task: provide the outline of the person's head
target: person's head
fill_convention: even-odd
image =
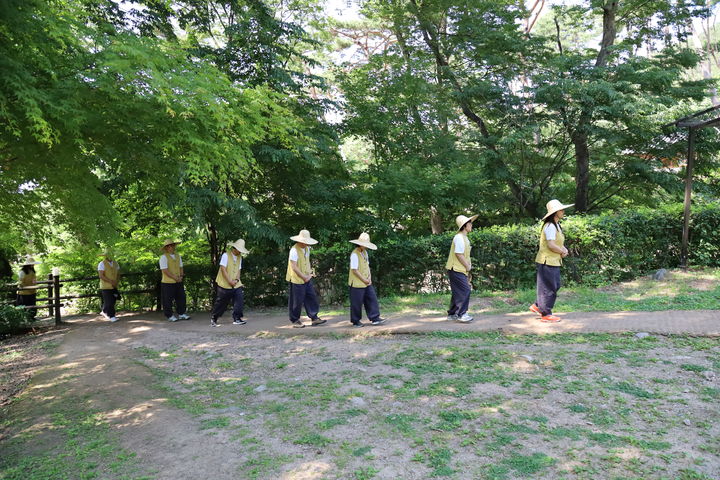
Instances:
[[[573,206],[575,204],[562,204],[559,200],[553,199],[546,204],[547,212],[543,219],[543,223],[546,224],[551,222],[557,224],[559,220],[564,217],[565,209]]]
[[[42,262],[35,261],[35,259],[31,256],[29,254],[21,264],[21,270],[26,274],[28,274],[32,272],[35,272],[34,265],[40,264]]]
[[[472,224],[474,220],[478,217],[478,215],[474,215],[470,217],[463,215],[458,215],[455,220],[458,228],[458,232],[467,234],[472,231]]]
[[[34,265],[23,265],[21,268],[22,271],[26,274],[34,273],[35,272]]]
[[[234,256],[236,256],[240,255],[241,252],[237,249],[235,247],[231,247],[231,251]]]
[[[170,244],[166,244],[163,248],[164,252],[168,254],[173,254],[177,251],[176,250],[177,243],[168,243]]]
[[[367,249],[374,250],[378,249],[376,245],[370,241],[370,235],[366,232],[362,232],[357,239],[351,240],[349,241],[354,244],[359,248],[360,252],[365,252]]]
[[[318,243],[317,240],[313,239],[310,235],[309,231],[303,228],[298,235],[290,237],[291,240],[295,241],[298,247],[303,249],[310,245],[314,245]]]
[[[307,244],[300,242],[296,242],[296,244],[299,248],[304,249],[307,247]]]

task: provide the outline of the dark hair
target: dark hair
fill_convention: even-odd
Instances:
[[[542,224],[541,232],[544,231],[545,227],[549,224],[547,223],[552,223],[554,224],[558,231],[562,232],[562,229],[559,223],[555,219],[555,214],[553,214],[546,218],[543,222],[543,226]]]
[[[32,271],[34,274],[35,270],[33,265],[25,265],[20,269],[26,274],[30,274]]]

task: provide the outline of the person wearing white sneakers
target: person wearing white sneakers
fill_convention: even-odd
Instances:
[[[183,283],[184,273],[183,264],[181,256],[176,253],[176,247],[180,242],[168,238],[164,243],[162,249],[163,253],[159,259],[159,265],[162,273],[161,288],[162,301],[164,313],[168,321],[174,322],[180,320],[188,320],[190,316],[186,314],[186,296]],[[173,304],[174,302],[178,316],[173,314]]]
[[[458,232],[453,239],[446,264],[451,288],[451,302],[448,311],[448,320],[466,323],[473,321],[473,317],[467,314],[469,303],[471,288],[469,277],[471,269],[471,246],[467,235],[472,231],[472,223],[479,215],[474,215],[470,217],[463,215],[457,215],[456,220]]]
[[[311,238],[308,230],[301,230],[299,234],[289,238],[297,243],[290,250],[286,275],[286,279],[289,283],[289,294],[288,307],[290,320],[294,328],[301,328],[305,326],[300,320],[301,308],[305,307],[306,314],[310,317],[312,326],[317,326],[327,322],[318,317],[319,305],[312,281],[314,275],[310,263],[310,246],[318,243],[316,239]]]
[[[244,290],[240,278],[243,256],[249,253],[245,246],[245,239],[239,239],[230,244],[230,252],[223,253],[219,265],[219,269],[216,278],[217,289],[216,290],[216,298],[211,317],[211,326],[215,327],[219,326],[218,320],[224,313],[227,308],[229,302],[233,300],[233,325],[243,325],[247,323],[243,318],[244,300]]]
[[[115,306],[117,301],[121,298],[118,290],[118,286],[120,279],[120,268],[118,263],[113,259],[114,255],[108,248],[98,256],[104,257],[99,263],[97,268],[99,279],[100,289],[102,300],[102,305],[101,314],[107,318],[111,322],[117,322]]]
[[[543,225],[540,236],[539,249],[535,259],[536,265],[537,290],[536,301],[529,309],[540,316],[540,321],[547,323],[556,323],[561,321],[560,317],[553,315],[552,311],[557,297],[557,293],[561,286],[560,268],[562,261],[569,253],[568,249],[564,246],[564,235],[559,221],[564,217],[564,210],[575,204],[564,204],[554,199],[546,203],[547,213],[543,219]]]
[[[372,281],[372,277],[369,264],[369,258],[367,249],[376,250],[377,246],[370,242],[370,238],[368,233],[363,232],[357,240],[349,240],[357,246],[350,255],[350,268],[348,281],[350,294],[350,314],[351,324],[355,327],[362,327],[366,324],[361,323],[363,304],[371,325],[381,325],[385,323],[385,319],[381,317],[376,293]]]

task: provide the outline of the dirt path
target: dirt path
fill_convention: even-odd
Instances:
[[[197,418],[169,404],[153,385],[157,382],[152,373],[136,361],[140,355],[137,348],[153,342],[172,343],[174,335],[187,338],[195,333],[209,343],[230,341],[236,335],[314,336],[332,333],[343,334],[401,333],[443,331],[500,331],[508,333],[569,333],[641,331],[660,334],[720,335],[720,311],[664,312],[573,313],[563,315],[563,323],[549,325],[541,323],[528,314],[511,314],[479,317],[473,324],[451,323],[441,317],[420,315],[411,318],[400,314],[388,315],[388,325],[351,330],[346,319],[327,317],[328,324],[321,327],[292,328],[282,314],[260,313],[248,315],[249,323],[244,326],[233,326],[226,317],[220,328],[210,328],[208,314],[197,314],[189,321],[169,323],[158,313],[125,315],[115,325],[94,316],[80,316],[69,319],[69,328],[54,355],[48,359],[46,367],[26,387],[34,399],[43,399],[30,405],[22,400],[9,407],[10,415],[22,415],[30,430],[44,430],[51,436],[50,413],[63,398],[89,398],[93,408],[107,413],[112,428],[118,433],[123,447],[139,454],[140,467],[158,479],[196,478],[199,471],[206,478],[228,478],[239,469],[239,457],[230,453],[233,444],[226,436],[209,433],[201,428]],[[71,375],[72,379],[60,398],[50,393],[50,388]],[[19,432],[0,432],[0,444]]]

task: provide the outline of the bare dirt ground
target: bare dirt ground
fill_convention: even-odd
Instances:
[[[258,314],[255,326],[210,328],[204,316],[170,325],[155,315],[124,316],[117,325],[82,316],[66,329],[30,337],[13,338],[0,344],[3,373],[0,478],[257,479],[414,479],[439,478],[512,480],[516,478],[579,479],[720,479],[720,339],[711,337],[586,334],[596,324],[600,332],[633,331],[658,317],[658,311],[646,318],[640,313],[568,317],[563,326],[546,326],[512,314],[484,320],[470,329],[433,318],[393,318],[384,329],[353,331],[334,319],[327,328],[290,329],[281,315]],[[691,324],[691,334],[717,332],[719,311],[670,314],[660,330]],[[550,336],[511,335],[518,332],[545,333]]]

